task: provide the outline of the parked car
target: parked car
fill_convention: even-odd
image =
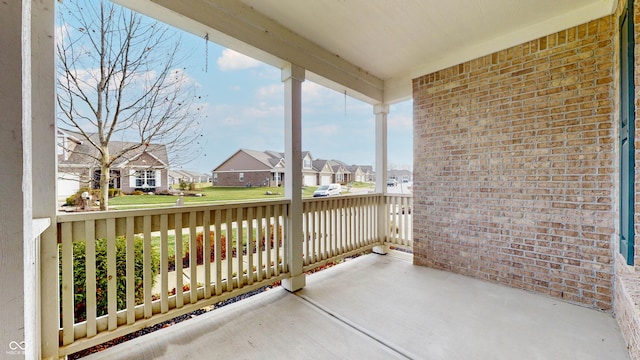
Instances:
[[[387,186],[397,186],[398,183],[396,179],[388,179],[387,184]]]
[[[341,195],[341,185],[336,183],[331,184],[319,186],[317,190],[313,192],[313,197],[324,197],[328,196]]]

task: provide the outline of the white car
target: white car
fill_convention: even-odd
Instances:
[[[313,192],[313,197],[324,197],[328,196],[341,195],[341,185],[339,184],[334,183],[332,184],[319,186],[317,190]]]

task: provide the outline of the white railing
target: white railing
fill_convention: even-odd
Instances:
[[[413,232],[412,221],[413,199],[412,195],[394,195],[385,195],[385,205],[386,211],[389,215],[386,230],[385,242],[393,248],[397,248],[409,251],[413,251]]]
[[[289,241],[286,235],[290,225],[289,200],[189,207],[61,214],[57,217],[60,275],[59,297],[60,301],[59,356],[64,356],[140,329],[254,290],[290,277],[288,253]],[[303,242],[303,271],[312,270],[334,260],[366,251],[384,243],[394,247],[411,249],[411,196],[373,194],[303,200],[303,214],[296,218],[302,220],[302,238],[295,237]]]
[[[378,231],[378,209],[381,195],[358,195],[351,196],[308,199],[303,202],[303,237],[304,271],[311,270],[335,259],[367,250],[380,243],[380,237]]]
[[[286,238],[288,201],[213,206],[66,214],[58,216],[61,279],[61,301],[60,356],[93,346],[133,331],[268,285],[287,277]],[[86,275],[86,282],[74,276],[74,266],[82,266]],[[176,255],[185,253],[188,246],[190,256]],[[169,255],[170,242],[174,257]],[[154,275],[156,266],[160,271]]]

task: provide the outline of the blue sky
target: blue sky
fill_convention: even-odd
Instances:
[[[187,74],[197,82],[197,91],[206,101],[201,140],[194,149],[202,155],[181,167],[185,169],[208,172],[241,148],[284,151],[284,87],[282,83],[280,70],[211,42],[206,46],[204,40],[190,34],[182,33],[182,49],[192,54],[185,64]],[[341,160],[350,164],[375,165],[375,129],[373,109],[370,105],[314,83],[307,80],[303,83],[302,146],[304,151],[310,151],[314,158]],[[390,167],[406,169],[412,168],[412,101],[392,105],[388,119],[388,159]]]
[[[185,164],[172,163],[170,167],[203,172],[209,172],[241,148],[256,150],[284,151],[284,87],[282,83],[280,70],[188,33],[177,30],[181,35],[180,49],[186,58],[180,65],[185,68],[184,73],[196,86],[197,95],[202,98],[203,111],[200,120],[202,135],[199,140],[191,144],[195,159]],[[372,106],[306,80],[303,84],[302,145],[303,151],[310,151],[314,158],[335,159],[351,164],[375,166],[375,119]],[[410,169],[412,165],[412,102],[408,101],[392,105],[388,119],[388,160],[390,168]]]

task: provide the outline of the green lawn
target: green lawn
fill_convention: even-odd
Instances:
[[[168,256],[171,256],[175,254],[175,243],[176,239],[175,234],[169,233],[167,236],[167,246]],[[190,237],[189,234],[188,229],[184,229],[182,236],[183,241],[182,254],[182,258],[186,253],[186,251],[189,246],[189,241]],[[161,236],[151,236],[151,246],[154,252],[160,253]],[[231,235],[233,240],[232,244],[234,248],[237,246],[237,229],[233,227]],[[242,244],[246,247],[248,239],[248,234],[245,229],[242,234]],[[253,231],[253,237],[256,241],[258,232],[256,228]],[[226,237],[226,231],[222,231],[220,235]],[[263,227],[263,239],[266,235],[265,230]],[[197,233],[202,233],[202,231],[198,231]],[[210,230],[215,232],[213,228]]]
[[[231,202],[249,200],[264,200],[271,199],[275,200],[284,198],[284,188],[280,187],[254,187],[250,188],[242,187],[218,187],[206,186],[193,191],[185,191],[184,201],[185,205],[193,205]],[[167,207],[174,206],[179,197],[166,195],[124,195],[109,199],[109,206],[111,210],[120,209],[148,208]],[[318,188],[315,186],[304,187],[302,195],[305,198],[313,196],[313,192]],[[352,183],[352,187],[357,188],[363,188],[372,187],[372,184],[366,183]],[[348,185],[343,186],[343,194],[348,193]],[[200,194],[203,196],[187,196],[190,194]]]
[[[236,188],[207,186],[195,191],[185,191],[184,201],[185,205],[193,205],[209,203],[264,199],[278,199],[284,197],[284,188],[278,188],[260,187],[248,188],[242,187]],[[175,205],[178,196],[158,195],[124,195],[109,199],[109,206],[113,209],[171,206]],[[189,196],[189,194],[200,194],[203,196]],[[272,195],[267,195],[268,191]]]
[[[284,197],[284,189],[280,187],[256,187],[252,188],[240,187],[235,188],[223,187],[213,187],[209,185],[201,188],[196,191],[186,191],[185,194],[194,193],[199,193],[203,195],[199,197],[193,196],[184,196],[185,205],[191,205],[237,201],[263,199],[280,199]],[[117,197],[111,198],[109,204],[111,209],[125,209],[144,208],[167,207],[174,206],[178,196],[156,195],[125,195]],[[175,235],[169,233],[168,238],[168,249],[169,255],[173,255],[175,250]],[[314,191],[318,188],[315,186],[303,188],[303,197],[312,197]],[[160,242],[160,236],[152,236],[152,246],[159,254]],[[372,187],[372,184],[366,183],[352,183],[353,188],[365,188]],[[183,243],[188,242],[189,236],[187,233],[183,233]],[[243,244],[247,242],[247,234],[243,232]],[[347,193],[348,186],[343,186],[343,193]],[[235,239],[237,229],[233,229],[232,235]],[[271,195],[266,194],[271,191]]]

